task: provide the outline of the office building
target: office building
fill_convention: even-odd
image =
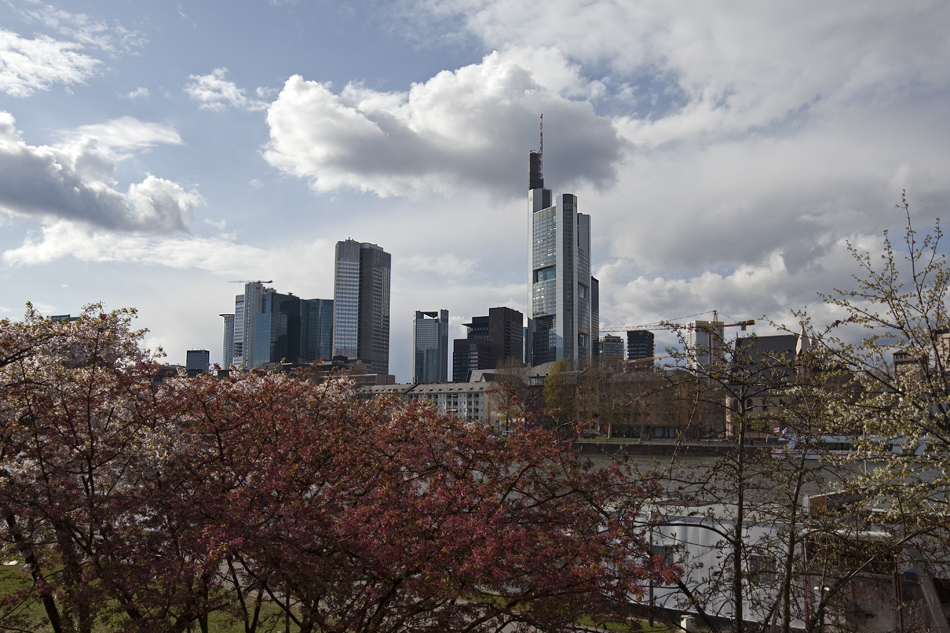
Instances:
[[[334,301],[329,299],[310,299],[302,302],[301,309],[301,318],[306,314],[306,321],[302,324],[301,335],[301,356],[306,359],[305,362],[319,361],[323,359],[331,359],[333,355],[333,333]]]
[[[333,339],[333,354],[368,362],[373,373],[389,375],[390,292],[391,255],[376,245],[347,239],[336,244],[334,298]]]
[[[652,359],[655,355],[655,337],[653,332],[646,330],[629,330],[627,333],[627,360],[632,361],[647,359]]]
[[[235,296],[235,308],[233,324],[233,342],[232,365],[240,370],[244,368],[243,358],[244,354],[244,303],[245,297],[243,293]],[[227,320],[224,325],[227,327]]]
[[[569,192],[552,197],[551,190],[545,188],[541,170],[541,151],[530,153],[528,205],[529,215],[529,317],[533,324],[532,339],[527,347],[530,364],[535,365],[563,359],[581,365],[587,364],[594,353],[594,343],[598,340],[599,290],[596,280],[591,276],[591,216],[578,212],[578,198]]]
[[[591,295],[590,306],[591,315],[590,320],[590,337],[592,342],[596,342],[599,337],[599,280],[592,276],[590,279],[591,283],[590,290],[591,288],[590,297]],[[599,346],[592,345],[595,356]]]
[[[245,293],[235,296],[235,314],[220,314],[224,319],[224,366],[245,369],[281,362],[304,364],[331,357],[332,350],[333,301],[322,299],[303,300],[291,294],[282,294],[256,281],[245,284]]]
[[[448,311],[443,309],[438,311],[416,311],[413,320],[413,339],[414,361],[412,379],[413,383],[425,383],[446,382],[448,378],[448,332],[449,322]]]
[[[494,369],[506,363],[515,363],[519,365],[523,363],[523,338],[524,316],[520,311],[505,307],[489,308],[488,323],[488,339],[492,345],[491,366],[483,369]]]
[[[186,371],[190,372],[204,372],[209,369],[210,361],[210,350],[187,350],[186,355]]]
[[[488,339],[468,338],[464,339],[455,339],[453,346],[453,372],[452,376],[453,382],[468,382],[473,372],[480,369],[491,369],[492,345]]]
[[[473,317],[470,323],[463,324],[468,330],[467,339],[455,339],[453,348],[453,382],[465,382],[474,370],[493,369],[507,363],[522,364],[524,349],[523,335],[524,329],[524,315],[519,311],[505,307],[490,308],[487,316]]]
[[[229,314],[219,314],[224,320],[224,327],[222,351],[222,362],[221,367],[224,369],[229,369],[233,363],[234,345],[234,327],[235,315],[231,313]]]
[[[624,350],[623,339],[618,336],[608,334],[600,338],[599,345],[599,355],[602,360],[623,361],[624,357]]]
[[[686,350],[689,356],[689,365],[694,369],[702,368],[708,371],[718,361],[721,354],[724,332],[723,321],[713,320],[715,321],[696,321],[688,323],[685,340]]]
[[[264,295],[275,290],[266,288],[263,281],[252,281],[245,284],[244,293],[235,296],[235,307],[233,327],[233,346],[232,363],[236,368],[248,369],[254,366],[254,349],[256,322],[256,315],[264,311]],[[227,319],[225,325],[227,329]]]
[[[319,299],[304,300],[290,294],[269,292],[264,295],[264,309],[255,319],[254,367],[271,363],[306,364],[331,357],[333,300]]]

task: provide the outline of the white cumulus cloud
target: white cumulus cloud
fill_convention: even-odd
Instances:
[[[607,187],[615,180],[617,165],[625,145],[608,119],[597,115],[589,101],[573,99],[574,95],[597,93],[596,85],[580,78],[576,69],[554,50],[526,51],[518,49],[508,53],[492,52],[481,63],[439,73],[424,83],[413,84],[407,92],[380,92],[352,82],[336,93],[329,84],[291,77],[267,112],[271,139],[263,154],[270,163],[288,173],[309,180],[315,190],[325,192],[345,188],[376,193],[381,196],[446,193],[474,186],[506,196],[526,188],[525,177],[528,150],[537,149],[539,116],[544,113],[545,128],[563,149],[552,153],[545,172],[563,184],[584,181]]]

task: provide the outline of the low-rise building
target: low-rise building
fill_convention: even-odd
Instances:
[[[358,386],[357,393],[363,398],[374,398],[386,395],[396,395],[405,400],[421,399],[432,402],[439,414],[449,414],[469,422],[476,422],[489,425],[496,430],[502,430],[499,425],[499,413],[493,405],[493,395],[498,386],[494,382],[484,382],[405,384],[372,385]]]

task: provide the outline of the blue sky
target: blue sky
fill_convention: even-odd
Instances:
[[[182,362],[188,348],[206,348],[221,360],[221,313],[232,311],[237,279],[272,279],[274,288],[308,298],[332,298],[333,245],[346,237],[379,244],[393,255],[391,369],[400,381],[409,379],[412,311],[449,309],[456,338],[464,321],[497,305],[526,310],[527,153],[538,146],[538,114],[544,112],[546,186],[578,195],[580,210],[592,215],[594,268],[601,282],[601,322],[606,328],[649,323],[717,309],[729,318],[789,320],[789,310],[808,306],[818,320],[830,318],[815,294],[848,285],[853,270],[844,244],[875,249],[881,229],[903,226],[894,206],[906,187],[919,225],[925,227],[948,206],[950,184],[950,7],[944,2],[706,2],[702,3],[480,0],[165,2],[110,0],[56,4],[28,0],[0,0],[0,316],[18,318],[28,300],[50,314],[77,312],[88,302],[137,307],[151,347],[163,347],[171,361]]]

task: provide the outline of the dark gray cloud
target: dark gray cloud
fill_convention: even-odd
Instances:
[[[113,179],[115,164],[111,156],[112,146],[100,144],[95,137],[84,136],[60,147],[31,146],[22,141],[11,114],[0,111],[0,208],[11,214],[73,221],[109,230],[160,234],[187,230],[193,210],[202,200],[198,194],[186,191],[178,184],[152,176],[130,186],[127,193],[118,192]],[[133,127],[127,118],[119,121],[127,129]],[[139,145],[142,139],[139,135],[131,144]]]

